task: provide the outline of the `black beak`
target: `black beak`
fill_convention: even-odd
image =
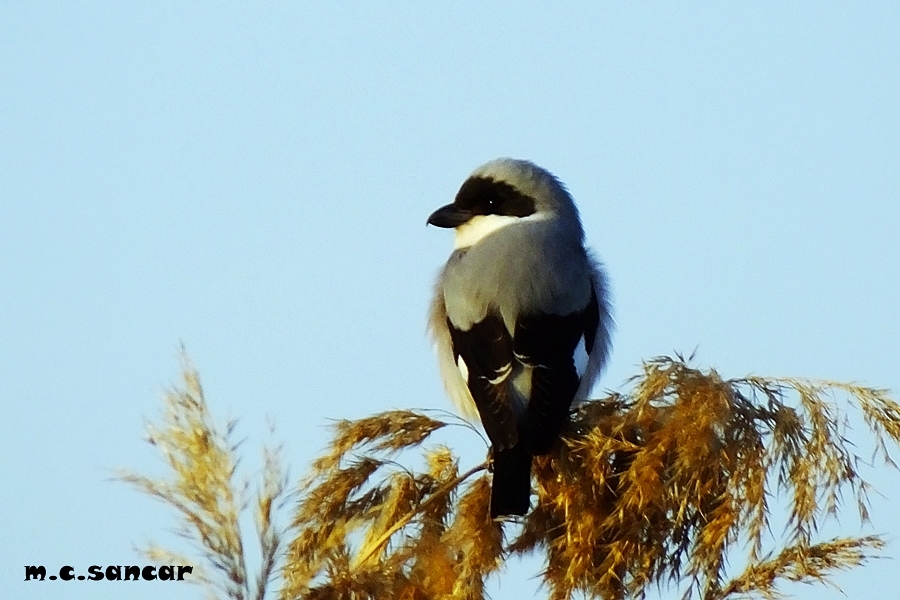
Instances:
[[[442,228],[455,228],[465,223],[473,217],[470,211],[461,209],[453,204],[449,204],[438,209],[428,217],[427,223]]]

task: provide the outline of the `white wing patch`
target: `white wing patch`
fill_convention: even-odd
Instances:
[[[581,379],[586,371],[588,364],[589,356],[586,350],[585,343],[585,338],[583,334],[573,353],[573,359],[578,378]]]
[[[457,366],[462,376],[463,380],[467,383],[469,378],[469,373],[467,365],[464,360],[461,354],[457,359]]]
[[[489,383],[496,386],[502,383],[508,377],[512,370],[512,365],[508,363],[497,372],[498,377],[491,379],[489,378],[487,379]]]

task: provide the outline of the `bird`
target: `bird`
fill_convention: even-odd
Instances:
[[[479,419],[491,445],[492,473],[490,516],[497,521],[525,515],[530,508],[532,458],[553,451],[573,407],[586,398],[608,359],[613,325],[605,270],[585,246],[585,236],[575,202],[561,181],[550,172],[526,160],[499,157],[477,168],[463,183],[452,202],[431,213],[426,224],[455,230],[453,249],[436,282],[427,325],[436,351],[441,377],[449,397],[466,418]]]

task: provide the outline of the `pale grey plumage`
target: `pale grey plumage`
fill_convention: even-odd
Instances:
[[[489,310],[497,310],[509,331],[513,331],[516,317],[524,313],[537,312],[565,315],[583,308],[589,300],[592,285],[598,295],[601,312],[596,344],[574,402],[580,402],[586,398],[607,360],[611,335],[612,321],[608,306],[606,278],[603,269],[584,248],[584,234],[576,205],[562,183],[552,174],[531,162],[508,158],[501,158],[486,163],[474,171],[469,177],[487,177],[508,183],[535,200],[536,213],[490,234],[473,246],[454,250],[438,277],[429,318],[429,329],[435,345],[442,377],[449,396],[466,416],[476,419],[477,415],[472,398],[454,360],[446,323],[447,317],[459,328],[465,330],[483,319]]]

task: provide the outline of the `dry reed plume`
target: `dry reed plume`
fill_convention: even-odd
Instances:
[[[534,460],[536,504],[521,522],[501,525],[489,519],[490,474],[486,463],[461,471],[454,453],[430,437],[449,423],[414,411],[392,411],[355,421],[338,421],[331,444],[294,491],[299,500],[285,527],[276,526],[273,512],[285,497],[286,487],[277,455],[267,451],[263,480],[255,497],[257,536],[264,560],[255,580],[248,580],[238,516],[247,505],[248,487],[235,482],[236,456],[230,423],[222,434],[212,423],[195,370],[185,364],[185,388],[168,393],[163,424],[150,429],[150,441],[159,448],[175,473],[169,481],[127,473],[123,478],[178,509],[183,533],[200,552],[201,578],[214,597],[303,599],[483,599],[485,580],[501,568],[508,556],[539,551],[545,556],[544,583],[552,599],[567,599],[578,593],[594,599],[641,598],[653,584],[683,591],[684,598],[781,597],[780,582],[827,582],[832,572],[861,565],[884,545],[879,536],[816,539],[819,526],[839,513],[842,496],[850,497],[861,521],[867,521],[867,484],[858,473],[859,458],[845,436],[846,418],[833,399],[837,393],[859,411],[876,438],[876,455],[892,465],[887,446],[900,442],[900,406],[882,390],[828,381],[751,377],[724,381],[716,372],[693,369],[683,359],[663,357],[648,361],[628,392],[585,403],[574,413],[563,441],[553,454]],[[194,562],[154,547],[147,551],[151,559],[187,564]],[[413,451],[421,457],[418,471],[401,464]],[[788,507],[783,523],[770,521],[785,511],[769,506],[775,500]],[[725,560],[748,565],[741,573],[730,573]],[[277,576],[281,587],[276,593],[268,583]],[[780,540],[769,537],[784,527]]]

